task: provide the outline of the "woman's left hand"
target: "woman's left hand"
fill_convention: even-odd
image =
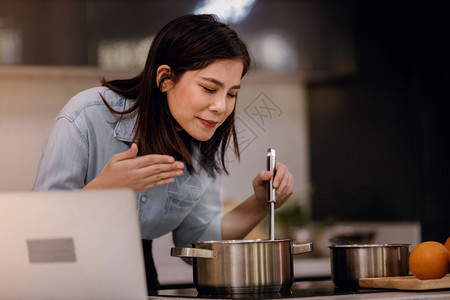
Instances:
[[[294,180],[292,175],[286,166],[280,162],[276,162],[275,170],[276,170],[274,179],[273,180],[273,186],[276,190],[276,201],[275,208],[282,206],[289,198],[292,194],[294,189]],[[267,182],[271,179],[273,175],[273,171],[261,171],[254,179],[252,183],[255,194],[256,200],[260,203],[265,204],[267,203],[266,194],[266,190]]]

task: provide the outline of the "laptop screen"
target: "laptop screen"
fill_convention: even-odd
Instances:
[[[0,298],[15,299],[147,299],[147,294],[140,232],[137,215],[135,195],[130,190],[97,190],[95,191],[63,191],[0,193]]]

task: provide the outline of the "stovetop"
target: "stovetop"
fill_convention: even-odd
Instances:
[[[293,299],[297,299],[320,296],[331,296],[357,294],[370,293],[377,293],[387,291],[385,290],[361,289],[337,289],[334,284],[330,279],[316,279],[312,280],[305,280],[295,281],[289,293],[282,294],[278,293],[252,294],[215,295],[199,295],[197,291],[193,285],[177,286],[170,286],[165,289],[160,290],[157,294],[150,295],[148,299],[174,298],[172,299],[181,298],[212,299]]]

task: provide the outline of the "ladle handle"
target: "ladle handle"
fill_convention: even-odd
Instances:
[[[269,148],[267,152],[267,171],[275,171],[276,157],[276,153],[274,149],[270,148]],[[273,188],[273,180],[274,176],[272,176],[272,177],[267,183],[267,203],[276,203],[276,189]]]
[[[269,205],[269,234],[270,240],[275,240],[274,231],[274,205],[276,202],[276,190],[273,186],[273,182],[274,174],[267,184],[267,202]],[[275,149],[269,148],[267,152],[267,171],[273,171],[275,174],[276,155]]]

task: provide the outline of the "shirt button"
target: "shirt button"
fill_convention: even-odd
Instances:
[[[141,198],[141,202],[144,203],[146,203],[147,199],[147,196],[145,195],[144,194]]]

